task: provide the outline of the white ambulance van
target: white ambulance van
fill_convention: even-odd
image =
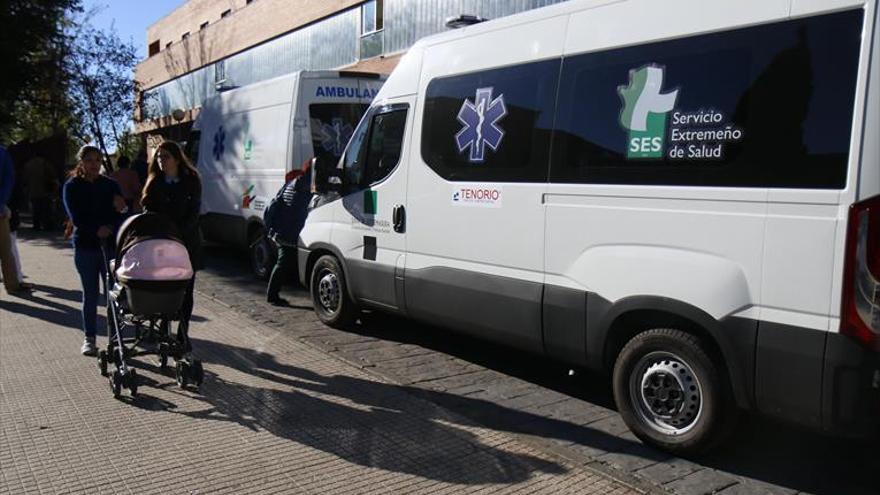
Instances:
[[[302,71],[221,93],[206,101],[194,125],[193,148],[198,149],[197,165],[203,179],[202,216],[201,228],[206,239],[248,249],[254,273],[263,278],[268,275],[274,262],[274,249],[263,235],[262,214],[268,202],[288,178],[296,175],[305,161],[320,153],[339,157],[359,120],[386,78],[377,74],[329,71]]]
[[[331,326],[355,320],[359,307],[384,310],[610,373],[617,405],[630,429],[644,441],[678,453],[711,448],[732,426],[739,410],[750,410],[830,433],[864,437],[876,431],[880,418],[880,42],[877,0],[575,0],[420,40],[402,59],[361,121],[339,163],[319,162],[321,201],[312,211],[300,240],[301,279],[310,285],[317,315]],[[325,177],[335,169],[341,177],[341,187]]]

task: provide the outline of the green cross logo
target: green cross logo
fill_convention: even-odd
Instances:
[[[618,86],[618,92],[623,102],[623,106],[620,116],[620,124],[629,131],[627,146],[627,158],[661,158],[664,153],[664,143],[667,121],[667,115],[675,106],[678,90],[674,90],[665,94],[661,92],[664,76],[664,67],[656,65],[646,65],[638,69],[631,70],[629,74],[630,80],[628,86]]]

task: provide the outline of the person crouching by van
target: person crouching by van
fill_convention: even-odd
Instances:
[[[189,284],[181,311],[177,335],[178,340],[186,346],[185,352],[190,353],[188,330],[194,303],[195,272],[201,268],[201,241],[199,231],[199,217],[201,202],[202,186],[200,176],[177,142],[165,141],[159,145],[149,166],[147,179],[141,199],[144,211],[162,214],[169,218],[179,230],[182,240],[188,251],[194,274]]]
[[[82,147],[77,154],[78,162],[63,187],[62,193],[64,206],[73,226],[72,237],[75,265],[80,277],[82,288],[82,325],[85,337],[81,349],[82,355],[96,355],[97,308],[99,285],[99,278],[106,273],[101,243],[112,243],[113,235],[121,220],[120,211],[124,208],[119,187],[115,181],[101,174],[102,154],[98,148],[86,145]]]
[[[270,277],[267,290],[267,302],[277,306],[284,306],[288,304],[279,294],[283,282],[292,280],[297,271],[297,241],[308,214],[308,207],[312,197],[311,182],[311,163],[307,162],[303,169],[303,174],[284,185],[273,201],[274,205],[267,209],[267,214],[264,220],[270,237],[278,247],[278,257]]]

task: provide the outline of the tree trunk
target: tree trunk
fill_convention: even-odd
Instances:
[[[99,115],[93,92],[94,88],[91,86],[91,82],[87,80],[82,80],[81,82],[89,103],[89,113],[91,117],[93,130],[99,146],[102,152],[102,160],[106,174],[108,175],[113,172],[111,160],[110,161],[100,123]]]

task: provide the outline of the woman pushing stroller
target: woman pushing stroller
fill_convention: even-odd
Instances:
[[[141,200],[145,212],[162,214],[174,223],[188,252],[193,271],[180,312],[180,320],[177,335],[178,340],[187,353],[191,353],[188,331],[194,303],[193,295],[195,279],[195,271],[201,267],[201,243],[198,225],[202,190],[199,174],[186,157],[178,143],[170,141],[166,141],[160,144],[148,169],[148,175]]]

